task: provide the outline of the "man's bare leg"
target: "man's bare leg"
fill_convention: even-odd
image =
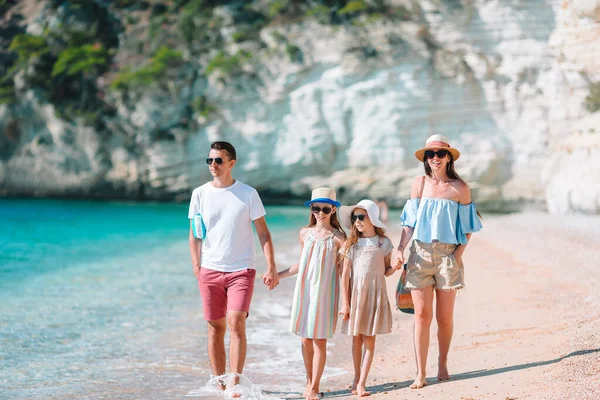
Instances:
[[[224,341],[224,337],[226,332],[226,318],[224,317],[220,319],[212,321],[208,321],[208,351],[209,359],[214,376],[220,376],[225,373],[226,357]],[[221,389],[226,389],[222,384]]]
[[[229,328],[230,336],[230,369],[233,375],[232,386],[239,385],[239,374],[242,374],[246,356],[247,349],[246,328],[246,324],[247,312],[243,311],[227,311],[227,324]],[[233,397],[238,397],[241,395],[234,392]]]

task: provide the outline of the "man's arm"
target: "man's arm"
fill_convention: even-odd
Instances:
[[[274,256],[274,248],[271,235],[268,229],[264,216],[254,220],[254,225],[256,229],[263,252],[267,261],[267,270],[263,277],[263,281],[270,289],[274,289],[278,285],[279,281]]]
[[[201,266],[201,258],[202,244],[202,240],[198,239],[194,237],[192,225],[194,221],[190,221],[189,242],[190,250],[194,273],[197,279],[199,279],[199,275]]]

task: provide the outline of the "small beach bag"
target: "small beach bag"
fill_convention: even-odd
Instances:
[[[405,313],[410,314],[414,314],[414,305],[412,300],[411,291],[408,289],[406,289],[406,284],[407,264],[404,264],[403,268],[402,273],[398,282],[396,290],[396,305],[397,309]]]

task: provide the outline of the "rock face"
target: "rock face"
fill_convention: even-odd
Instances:
[[[266,202],[306,196],[314,186],[329,185],[337,188],[344,202],[366,197],[387,199],[392,205],[401,206],[409,195],[411,180],[423,171],[413,154],[433,132],[445,134],[463,155],[456,165],[458,173],[470,183],[476,203],[487,209],[506,210],[530,203],[547,206],[549,212],[600,212],[600,164],[593,162],[600,151],[599,112],[591,113],[584,107],[590,84],[600,80],[597,56],[600,52],[600,11],[594,1],[530,1],[505,0],[501,1],[474,1],[471,9],[451,5],[459,2],[421,2],[420,20],[392,24],[383,20],[371,21],[365,26],[333,27],[310,22],[265,28],[259,33],[267,48],[255,51],[255,60],[235,81],[216,76],[192,79],[177,90],[149,91],[134,104],[117,99],[117,110],[100,132],[79,123],[67,123],[57,118],[53,108],[30,93],[17,105],[0,107],[0,126],[13,136],[0,142],[0,194],[108,196],[131,198],[187,199],[191,189],[210,179],[204,160],[211,140],[229,140],[238,148],[237,178],[268,194]],[[218,110],[209,117],[190,113],[188,103],[200,94],[207,95]],[[299,49],[292,57],[284,43],[292,43]],[[182,66],[181,76],[195,76]]]
[[[600,82],[600,5],[597,1],[567,1],[558,16],[557,26],[550,39],[550,48],[556,59],[552,69],[555,79],[553,100],[549,107],[550,124],[548,145],[550,157],[543,173],[547,207],[550,212],[557,213],[579,212],[600,214],[600,165],[596,161],[600,155],[600,111],[589,115],[580,107],[590,95],[587,89],[589,82]]]

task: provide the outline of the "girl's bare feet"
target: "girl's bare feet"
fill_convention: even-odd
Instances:
[[[318,391],[313,390],[309,390],[305,397],[305,400],[319,400],[319,395]]]
[[[421,376],[417,376],[417,377],[413,383],[410,386],[411,389],[418,389],[422,388],[427,385],[426,378]]]
[[[438,381],[445,381],[450,379],[450,376],[447,368],[447,364],[445,363],[446,362],[442,363],[440,361],[438,369],[438,373],[437,377]]]
[[[312,385],[310,381],[307,381],[307,383],[305,389],[303,393],[303,396],[306,397],[309,395],[311,388]]]
[[[358,380],[356,377],[355,379],[352,383],[351,388],[351,393],[354,395],[358,394],[357,393]]]
[[[365,397],[370,396],[370,392],[366,391],[366,389],[363,385],[359,385],[357,388],[357,389],[356,393],[358,397]]]

